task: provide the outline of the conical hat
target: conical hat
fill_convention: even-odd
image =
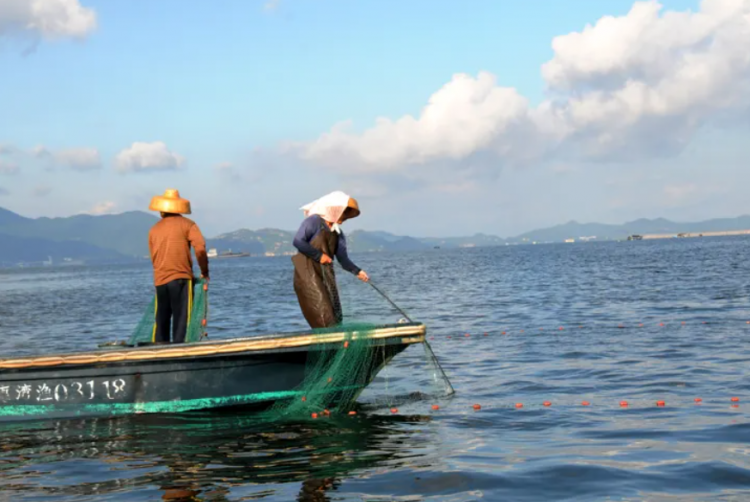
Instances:
[[[357,200],[351,197],[350,197],[348,202],[347,207],[343,214],[342,220],[345,221],[349,219],[358,217],[360,215],[360,211]]]
[[[178,190],[174,189],[167,189],[162,196],[156,196],[152,198],[149,208],[151,210],[165,213],[186,214],[191,214],[191,208],[189,200],[181,198]]]

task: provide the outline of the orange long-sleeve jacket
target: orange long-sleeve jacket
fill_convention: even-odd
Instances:
[[[202,275],[209,278],[208,259],[205,240],[197,224],[188,218],[178,215],[170,215],[163,218],[152,227],[149,233],[149,248],[154,270],[154,283],[156,287],[178,279],[190,279],[194,278],[192,266],[191,245],[195,251],[196,258]]]

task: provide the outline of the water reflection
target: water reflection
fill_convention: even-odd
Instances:
[[[145,417],[112,421],[91,421],[18,428],[0,426],[0,501],[79,501],[136,502],[148,500],[449,500],[456,502],[483,500],[747,500],[750,483],[747,364],[750,349],[747,278],[750,274],[750,238],[729,239],[535,246],[412,253],[362,255],[360,263],[410,316],[426,323],[431,343],[458,394],[448,402],[425,399],[411,408],[396,402],[400,415],[408,409],[434,416],[434,421],[390,415],[326,424],[258,428],[242,416]],[[70,271],[0,272],[0,354],[35,354],[90,348],[100,342],[126,338],[151,297],[147,265]],[[301,318],[291,283],[288,257],[216,263],[211,296],[210,339],[299,329]],[[428,389],[431,374],[418,347],[412,347],[389,364],[361,399]],[[394,323],[400,316],[362,282],[340,276],[346,313]],[[728,397],[740,396],[740,408],[732,408]],[[666,400],[667,407],[655,407],[656,400]]]
[[[136,500],[157,488],[163,500],[180,501],[204,500],[225,501],[234,487],[254,487],[260,494],[267,485],[274,494],[278,485],[301,482],[296,501],[329,501],[329,493],[336,490],[341,478],[351,476],[354,471],[382,466],[394,469],[405,465],[404,460],[414,461],[415,455],[405,455],[405,451],[415,440],[414,435],[432,435],[429,428],[415,428],[414,423],[430,421],[426,416],[400,416],[386,417],[362,414],[356,417],[328,418],[319,422],[260,426],[249,417],[238,414],[203,413],[199,414],[139,416],[115,419],[91,419],[1,426],[0,434],[0,489],[14,494],[13,500],[29,497],[98,497],[128,491],[127,500]],[[433,442],[436,437],[418,439]]]

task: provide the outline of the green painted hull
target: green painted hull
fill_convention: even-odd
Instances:
[[[46,367],[35,366],[0,370],[0,422],[83,417],[103,417],[150,413],[176,413],[210,409],[241,408],[261,409],[280,400],[298,398],[310,347],[305,345],[297,347],[278,348],[186,357],[168,357],[89,364],[69,364]],[[405,339],[402,335],[368,340],[373,351],[372,366],[367,383],[371,382],[380,369],[416,339]],[[330,348],[316,344],[315,350],[339,350],[341,344],[330,344]],[[285,340],[291,340],[302,335],[293,334],[276,337]],[[220,342],[229,347],[234,341]],[[275,337],[265,337],[264,340],[275,341]],[[107,351],[98,351],[85,354],[100,354]]]

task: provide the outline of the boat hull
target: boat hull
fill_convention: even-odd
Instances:
[[[119,358],[106,351],[61,356],[66,363],[53,363],[54,356],[30,361],[37,363],[22,365],[23,360],[0,360],[0,422],[81,417],[100,417],[147,413],[173,413],[207,409],[244,407],[261,408],[283,399],[299,398],[297,389],[304,378],[307,357],[311,350],[341,350],[340,334],[326,335],[331,343],[302,343],[308,335],[293,335],[229,341],[209,345],[203,342],[186,347],[175,357],[175,345],[159,349],[143,348],[118,352]],[[368,338],[366,342],[373,352],[365,383],[370,383],[380,369],[410,344],[424,341],[424,326],[410,329],[398,328],[392,335]],[[76,363],[87,357],[95,362]]]

